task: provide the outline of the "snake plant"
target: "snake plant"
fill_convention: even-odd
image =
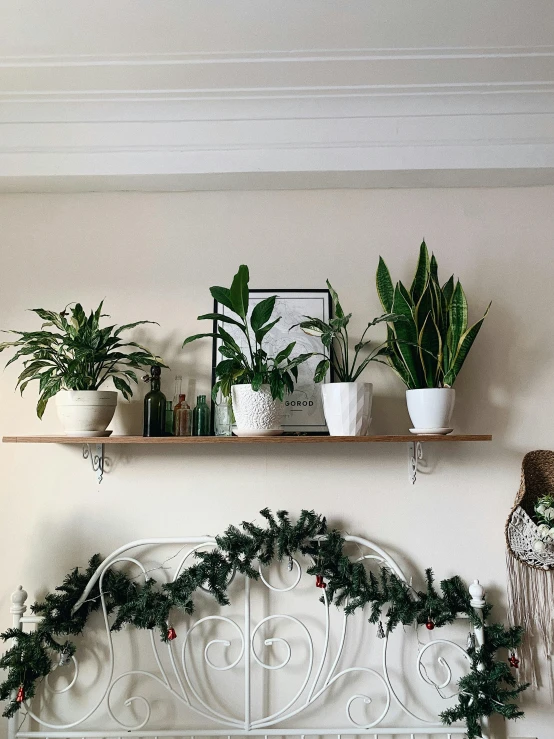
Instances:
[[[461,283],[452,276],[441,287],[438,275],[438,265],[434,255],[430,256],[424,240],[421,245],[416,272],[409,291],[400,281],[394,286],[387,266],[380,256],[376,277],[378,295],[385,311],[405,316],[407,320],[388,325],[389,350],[387,361],[409,389],[451,387],[456,379],[490,308],[490,303],[482,318],[472,325],[468,325],[468,303]]]

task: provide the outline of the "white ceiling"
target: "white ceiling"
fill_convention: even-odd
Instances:
[[[506,184],[554,181],[554,3],[550,0],[425,1],[223,0],[51,0],[47,2],[0,0],[0,189],[126,189],[132,181],[139,189],[178,188],[228,186],[244,187],[252,174],[251,186],[286,186],[288,174],[292,186],[383,186],[415,184],[497,184],[504,171]]]

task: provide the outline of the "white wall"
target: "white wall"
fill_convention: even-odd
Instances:
[[[9,592],[21,582],[34,598],[97,550],[106,553],[125,541],[149,535],[218,533],[229,523],[254,518],[259,508],[316,508],[345,530],[362,533],[382,544],[417,574],[432,565],[439,579],[457,573],[467,580],[480,577],[502,617],[505,600],[504,523],[517,489],[521,457],[527,450],[552,447],[552,418],[554,414],[551,294],[554,275],[554,188],[529,189],[234,192],[156,194],[8,195],[0,196],[0,240],[2,252],[0,326],[29,329],[35,322],[24,310],[31,307],[59,308],[76,298],[89,308],[105,297],[107,309],[118,324],[147,317],[162,325],[136,334],[164,356],[172,371],[165,374],[165,387],[172,395],[172,378],[176,373],[198,380],[198,390],[209,391],[210,342],[183,352],[179,348],[183,338],[199,328],[194,317],[211,309],[208,285],[227,284],[241,261],[250,265],[253,287],[320,287],[329,276],[358,327],[379,311],[373,281],[379,253],[385,257],[395,278],[410,279],[422,235],[436,254],[445,280],[453,270],[462,279],[475,318],[492,298],[494,305],[457,384],[458,402],[454,420],[459,431],[493,432],[493,444],[428,446],[424,449],[433,474],[420,476],[415,489],[408,485],[406,451],[401,445],[216,448],[116,448],[113,469],[99,488],[78,447],[0,445],[5,503],[0,528],[0,622],[8,625]],[[9,435],[58,431],[54,408],[49,408],[41,425],[34,414],[33,391],[22,400],[13,391],[18,370],[12,366],[0,376],[0,432]],[[367,375],[376,384],[373,431],[402,432],[408,427],[401,385],[385,368],[375,367]],[[544,689],[538,708],[534,697],[527,698],[528,720],[511,728],[511,735],[549,737],[551,710]],[[135,403],[118,411],[117,430],[140,430],[141,388]]]

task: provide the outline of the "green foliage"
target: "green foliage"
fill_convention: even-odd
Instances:
[[[415,276],[409,291],[400,281],[394,287],[386,264],[380,256],[376,277],[377,292],[385,311],[404,316],[405,320],[389,323],[387,361],[409,389],[445,387],[451,387],[460,371],[472,345],[490,308],[490,303],[483,317],[472,326],[468,326],[468,307],[466,297],[459,280],[455,282],[453,275],[441,288],[438,275],[438,265],[434,255],[430,256],[424,240],[421,245]]]
[[[48,400],[61,390],[97,390],[110,377],[126,399],[132,397],[133,392],[131,383],[137,383],[136,371],[155,365],[165,367],[160,357],[153,355],[149,350],[135,342],[127,342],[121,339],[122,332],[152,321],[139,321],[118,327],[114,325],[101,327],[99,321],[108,315],[102,313],[103,302],[87,317],[80,303],[68,305],[61,313],[42,309],[32,309],[43,321],[40,330],[30,332],[8,331],[18,336],[17,341],[0,343],[0,352],[8,348],[17,348],[16,352],[6,366],[23,357],[23,368],[16,385],[22,393],[30,382],[38,381],[40,395],[37,406],[37,416],[42,419]]]
[[[107,614],[113,614],[112,630],[117,631],[127,624],[143,629],[158,629],[162,640],[167,642],[170,611],[178,608],[191,615],[194,610],[193,596],[200,587],[209,591],[221,606],[229,605],[227,587],[236,570],[256,581],[260,576],[257,563],[266,566],[273,562],[300,553],[314,560],[308,574],[322,576],[327,580],[326,599],[349,614],[367,607],[371,624],[383,619],[389,634],[399,625],[424,624],[431,618],[438,628],[464,615],[474,627],[486,629],[483,646],[472,646],[467,650],[471,663],[470,672],[459,680],[458,705],[441,713],[444,724],[465,720],[469,739],[481,736],[481,718],[497,713],[509,719],[523,715],[514,702],[527,685],[519,685],[506,662],[497,660],[497,651],[518,648],[522,638],[522,628],[507,629],[501,624],[483,625],[492,607],[485,605],[482,619],[471,606],[469,593],[458,576],[441,581],[438,591],[430,568],[425,572],[426,588],[420,592],[383,566],[378,575],[367,570],[363,561],[352,561],[345,551],[345,540],[339,531],[328,529],[325,517],[304,509],[294,524],[286,511],[278,511],[275,516],[266,508],[260,512],[267,525],[243,522],[240,528],[230,525],[223,535],[216,537],[217,548],[195,552],[196,562],[182,571],[176,581],[159,586],[152,577],[142,585],[119,570],[104,571],[102,589]],[[13,717],[21,705],[10,697],[22,685],[27,699],[35,695],[37,683],[52,671],[52,654],[75,654],[75,644],[54,639],[81,634],[90,614],[101,607],[99,580],[81,605],[81,594],[103,560],[95,554],[84,573],[75,568],[54,592],[32,607],[32,612],[44,618],[33,633],[27,634],[16,629],[8,629],[0,638],[15,642],[0,660],[0,667],[8,671],[0,689],[0,699],[9,700],[3,715]]]
[[[236,384],[251,384],[254,391],[258,391],[262,385],[269,385],[273,399],[283,400],[285,394],[293,392],[295,383],[298,377],[298,366],[310,358],[312,354],[300,354],[290,358],[297,342],[292,342],[272,358],[263,348],[263,340],[280,319],[271,320],[277,296],[268,297],[255,305],[248,322],[249,290],[249,271],[247,265],[241,265],[234,277],[230,288],[214,286],[210,288],[212,297],[233,312],[237,318],[217,313],[211,313],[198,316],[198,320],[213,320],[215,333],[197,334],[187,338],[183,343],[183,347],[192,342],[205,337],[220,338],[222,343],[218,350],[224,358],[216,365],[215,371],[217,380],[212,390],[214,401],[220,389],[224,397],[230,396],[232,386]],[[243,350],[221,323],[231,324],[239,329],[246,339],[247,349]]]
[[[381,343],[364,356],[363,354],[373,342],[365,339],[366,335],[370,328],[381,322],[393,323],[399,320],[404,320],[402,316],[389,312],[374,319],[368,323],[359,342],[354,346],[354,353],[350,354],[348,327],[352,314],[345,314],[338,295],[327,279],[327,285],[331,295],[334,317],[326,323],[318,318],[305,316],[306,320],[296,325],[309,335],[321,337],[322,342],[327,351],[315,369],[314,380],[317,384],[323,381],[331,366],[336,377],[339,382],[355,382],[370,362],[374,361],[383,362],[382,358],[388,355],[388,342]]]

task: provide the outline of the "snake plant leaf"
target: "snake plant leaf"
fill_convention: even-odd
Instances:
[[[337,293],[331,285],[328,279],[326,282],[330,293],[334,308],[334,313],[337,318],[344,318],[344,312],[341,306],[339,298]]]
[[[214,320],[218,322],[222,322],[234,325],[241,329],[245,333],[245,329],[243,324],[228,316],[223,314],[215,313],[207,313],[209,314],[204,314],[197,317],[197,320]]]
[[[247,265],[241,265],[233,279],[229,293],[232,304],[232,310],[245,320],[248,312],[249,296],[249,271]]]
[[[389,270],[382,257],[379,257],[379,261],[376,276],[376,281],[377,291],[379,298],[384,310],[391,314],[393,301],[394,289]]]
[[[431,388],[437,387],[437,374],[441,367],[439,359],[441,352],[441,338],[431,312],[429,312],[425,320],[418,339],[420,359],[424,372],[426,387]]]
[[[429,270],[431,278],[437,282],[438,284],[438,264],[434,254],[432,254],[430,260],[430,265]]]
[[[466,296],[458,279],[452,297],[449,310],[450,314],[450,326],[451,328],[449,349],[452,357],[455,357],[462,336],[467,331],[468,325],[468,308]]]
[[[415,305],[418,302],[425,288],[428,278],[430,267],[430,262],[428,250],[424,239],[421,244],[418,262],[415,275],[410,290],[410,294]]]
[[[402,359],[399,355],[397,346],[392,329],[389,328],[390,333],[388,336],[389,353],[387,357],[387,361],[389,365],[402,381],[408,389],[416,389],[417,387],[413,379],[408,372]]]
[[[413,317],[417,328],[418,334],[421,332],[429,314],[430,313],[434,313],[434,309],[432,291],[431,282],[428,280],[420,297],[413,310]]]
[[[452,358],[449,369],[444,378],[444,384],[450,387],[454,382],[461,369],[474,341],[480,330],[483,323],[489,312],[492,303],[489,303],[485,313],[482,318],[470,327],[461,337],[456,352]]]
[[[269,321],[273,312],[276,300],[276,296],[271,296],[257,303],[252,312],[250,320],[250,324],[254,332],[258,331],[265,324]]]
[[[234,312],[234,309],[230,294],[230,289],[218,286],[210,286],[210,292],[215,301],[223,305]]]
[[[396,314],[404,316],[407,320],[398,322],[394,324],[394,331],[397,341],[398,354],[402,361],[410,379],[410,383],[416,387],[418,382],[423,374],[420,369],[418,372],[417,351],[418,335],[411,306],[406,297],[406,290],[400,282],[395,287],[392,310]]]
[[[441,290],[447,304],[448,309],[449,308],[452,297],[454,290],[454,276],[452,275],[446,283],[442,286]]]

